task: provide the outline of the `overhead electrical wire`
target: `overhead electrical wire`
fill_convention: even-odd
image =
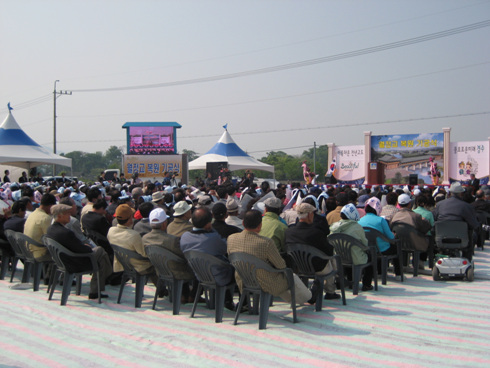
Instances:
[[[273,101],[290,98],[295,98],[304,96],[308,96],[330,92],[339,91],[388,83],[398,81],[410,79],[448,72],[463,69],[489,64],[490,61],[446,69],[396,78],[380,81],[371,82],[355,85],[308,92],[290,95],[243,101],[222,104],[202,106],[186,107],[171,109],[155,111],[134,112],[111,114],[87,115],[79,115],[75,116],[71,115],[61,115],[62,118],[78,119],[99,118],[117,116],[140,115],[144,114],[146,115],[166,113],[182,111],[188,111],[206,109],[241,105],[262,102]]]
[[[207,82],[242,77],[252,75],[261,74],[290,69],[313,65],[377,52],[431,40],[486,27],[490,25],[490,20],[486,20],[468,25],[413,38],[377,46],[325,57],[259,69],[222,75],[170,82],[144,85],[94,89],[72,89],[71,92],[102,92],[157,88]],[[47,94],[31,100],[21,103],[15,105],[15,109],[19,110],[52,100],[51,94]],[[2,113],[7,110],[0,109]]]
[[[52,93],[45,95],[23,102],[14,105],[14,109],[16,110],[20,110],[31,107],[35,105],[49,101],[53,99]],[[0,113],[7,112],[7,109],[0,109]]]
[[[399,123],[414,122],[428,120],[462,117],[485,115],[490,114],[490,111],[486,111],[482,112],[467,113],[448,115],[427,117],[423,117],[403,119],[382,121],[345,124],[345,123],[334,125],[311,127],[305,127],[286,129],[269,130],[248,132],[234,132],[233,135],[268,134],[275,133],[273,134],[298,131],[312,130],[329,129],[344,127],[366,126],[373,125],[388,124]],[[125,142],[127,139],[107,139],[105,140],[86,140],[64,141],[59,141],[58,143],[66,144],[67,143],[84,143],[91,142],[89,143],[110,142]],[[187,136],[178,137],[180,139],[203,138],[210,137],[215,137],[219,136],[215,134],[201,135]],[[51,143],[44,143],[41,145],[46,145]]]
[[[190,65],[205,62],[241,56],[294,46],[318,41],[356,33],[360,33],[375,29],[383,28],[389,26],[413,21],[414,20],[426,18],[451,12],[453,12],[487,3],[487,0],[478,3],[468,4],[464,6],[454,8],[404,19],[367,27],[319,37],[291,42],[272,46],[225,55],[212,57],[190,61],[177,63],[168,65],[128,71],[102,74],[70,79],[70,80],[92,78],[97,78],[111,76],[131,74],[163,69],[171,67]]]
[[[490,26],[490,20],[483,21],[463,26],[412,38],[376,46],[334,55],[269,67],[227,74],[178,81],[130,86],[101,88],[83,89],[69,89],[73,92],[99,92],[122,91],[144,89],[160,88],[176,86],[203,83],[236,78],[269,73],[308,66],[360,56],[379,52],[410,45],[450,36]]]
[[[371,86],[420,77],[443,73],[485,65],[490,63],[490,61],[484,61],[484,62],[462,66],[423,73],[385,80],[372,82],[349,86],[308,92],[297,94],[260,99],[213,105],[188,107],[179,108],[155,111],[133,112],[110,114],[86,115],[79,115],[75,116],[71,115],[60,115],[59,118],[64,118],[77,119],[81,118],[85,119],[90,118],[99,118],[115,116],[122,116],[148,114],[157,114],[182,111],[198,110],[248,104],[262,102],[273,101],[290,98],[294,98],[324,93]],[[19,110],[52,100],[52,94],[49,94],[15,105],[15,110]],[[39,121],[23,125],[26,126],[30,126],[50,119],[44,119]],[[6,109],[0,109],[0,113],[6,112]]]

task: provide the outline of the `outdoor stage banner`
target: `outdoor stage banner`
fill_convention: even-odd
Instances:
[[[385,184],[408,184],[410,175],[417,175],[419,184],[438,184],[442,181],[443,173],[443,155],[444,133],[423,133],[421,134],[409,134],[383,135],[371,136],[371,160],[376,161],[384,166]]]
[[[187,180],[187,167],[183,167],[188,163],[183,158],[184,155],[124,155],[124,171],[127,178],[131,178],[136,171],[141,179],[148,178],[161,178],[165,172],[178,173],[182,180]],[[181,174],[185,174],[183,179]]]
[[[471,141],[469,142],[451,142],[450,147],[449,174],[450,180],[466,182],[470,180],[470,175],[475,174],[476,179],[483,179],[488,181],[489,171],[489,141]]]
[[[363,184],[365,177],[365,149],[364,145],[356,145],[352,146],[334,146],[333,155],[335,162],[335,170],[333,171],[333,175],[337,180],[338,182],[348,184]]]

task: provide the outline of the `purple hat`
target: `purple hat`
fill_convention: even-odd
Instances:
[[[368,199],[365,204],[365,207],[369,206],[375,210],[377,215],[379,216],[379,213],[380,215],[382,209],[380,201],[377,197],[372,197]]]

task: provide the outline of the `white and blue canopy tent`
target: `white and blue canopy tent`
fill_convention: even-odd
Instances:
[[[243,170],[251,169],[252,170],[261,170],[274,173],[274,166],[263,163],[250,156],[239,147],[234,141],[228,132],[225,125],[225,131],[217,143],[207,152],[203,155],[189,163],[189,170],[197,170],[199,169],[206,170],[206,164],[209,162],[227,162],[230,171]]]
[[[72,159],[57,155],[51,152],[37,143],[26,134],[19,126],[12,114],[10,106],[8,115],[0,126],[0,165],[8,165],[28,169],[45,164],[52,164],[72,167]]]

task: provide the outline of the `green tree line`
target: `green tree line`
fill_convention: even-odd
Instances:
[[[72,159],[72,165],[73,175],[82,180],[96,180],[101,172],[107,169],[122,169],[122,159],[123,153],[117,146],[110,146],[108,150],[104,153],[99,151],[94,153],[89,153],[81,151],[74,151],[64,154],[60,154],[63,156]],[[62,171],[66,171],[65,167]]]
[[[303,169],[301,165],[305,160],[308,167],[318,175],[319,182],[323,180],[328,167],[328,145],[321,145],[316,148],[316,155],[313,147],[305,151],[300,155],[290,155],[282,151],[275,151],[267,152],[266,156],[262,157],[259,161],[275,166],[275,176],[277,181],[303,181]]]
[[[321,145],[316,148],[316,166],[314,169],[314,148],[307,149],[300,155],[291,155],[281,151],[275,151],[267,152],[265,156],[258,160],[275,167],[275,176],[278,181],[303,181],[303,170],[301,166],[304,160],[313,172],[313,169],[318,176],[322,182],[328,166],[328,149],[327,145]],[[106,169],[122,169],[122,159],[123,153],[117,146],[110,146],[105,153],[100,151],[93,153],[89,153],[81,151],[74,151],[60,155],[72,159],[73,175],[83,180],[95,180],[99,176],[100,172]],[[189,162],[199,157],[193,150],[184,149],[182,153],[187,154]],[[273,174],[266,172],[256,171],[254,176],[258,177],[269,178]],[[204,172],[202,171],[190,173],[189,180],[192,181],[197,176],[203,176]],[[237,176],[244,176],[244,170],[232,173]],[[58,171],[66,171],[66,169],[60,167]]]

